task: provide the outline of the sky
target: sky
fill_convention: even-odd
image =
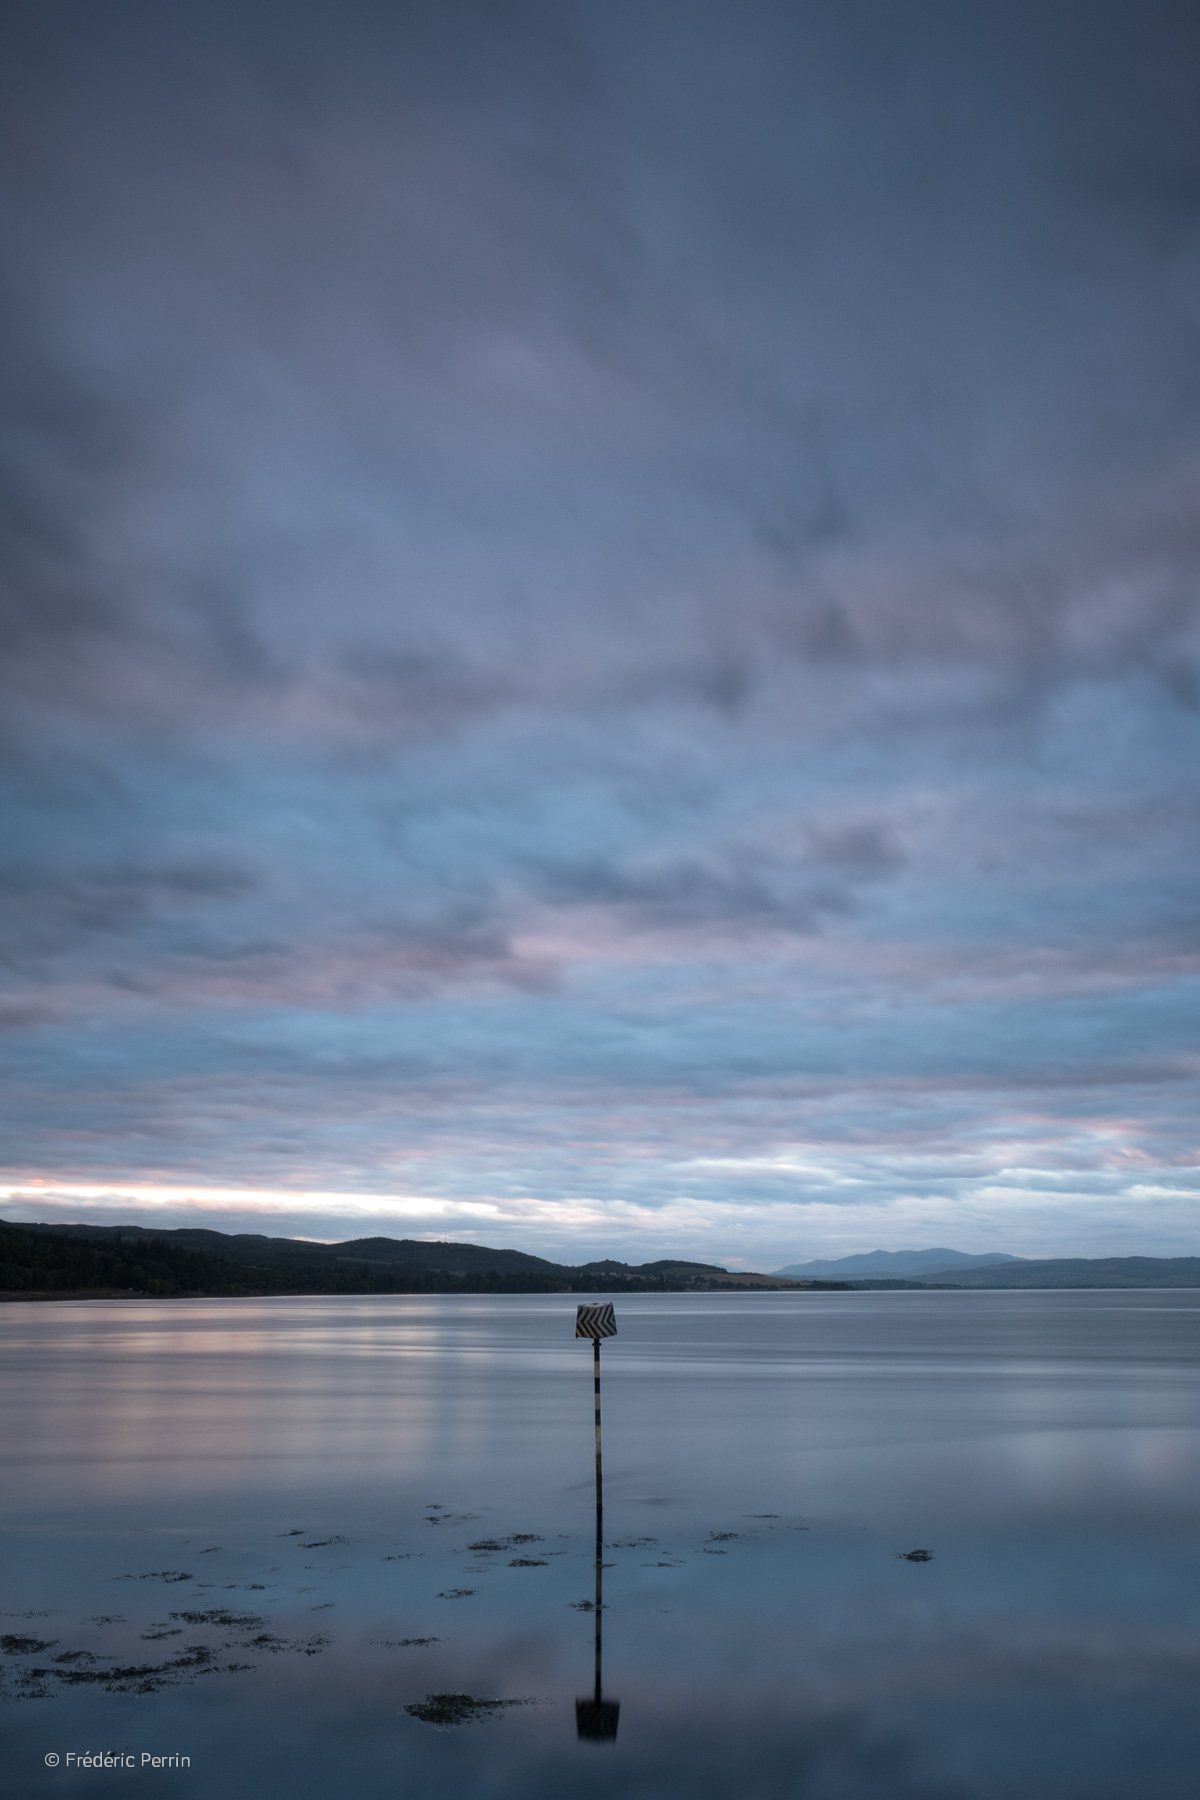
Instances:
[[[743,1267],[926,1243],[1037,1256],[1198,1252],[1200,1078],[1200,15],[1192,2],[835,0],[430,0],[9,0],[0,32],[0,232],[4,245],[0,652],[0,1217],[193,1224],[331,1239],[382,1233],[500,1243],[559,1258],[692,1256]]]

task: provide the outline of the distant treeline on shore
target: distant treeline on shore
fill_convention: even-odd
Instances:
[[[486,1293],[705,1292],[757,1290],[893,1290],[1200,1287],[1200,1257],[1014,1260],[984,1268],[942,1271],[923,1279],[801,1280],[729,1270],[716,1265],[667,1259],[634,1266],[609,1259],[568,1266],[515,1250],[464,1244],[374,1237],[332,1244],[194,1228],[0,1223],[0,1299],[126,1296],[177,1297]]]
[[[749,1287],[839,1289],[846,1283],[804,1282],[728,1271],[713,1265],[667,1260],[636,1266],[610,1261],[565,1266],[514,1250],[377,1237],[329,1245],[290,1239],[196,1229],[159,1230],[138,1226],[0,1224],[0,1297],[19,1298],[83,1296],[222,1297],[284,1295],[426,1293],[670,1292],[739,1290]]]

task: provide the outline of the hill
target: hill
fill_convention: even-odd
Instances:
[[[873,1252],[836,1259],[788,1265],[775,1273],[796,1278],[837,1278],[859,1289],[915,1289],[937,1287],[972,1289],[1023,1289],[1181,1287],[1200,1286],[1200,1257],[1161,1258],[1142,1256],[1098,1258],[1021,1258],[998,1253],[974,1255],[943,1249],[921,1251]]]
[[[293,1239],[188,1228],[1,1223],[0,1228],[0,1294],[7,1298],[111,1295],[204,1296],[309,1294],[614,1292],[715,1291],[753,1287],[781,1288],[839,1285],[797,1283],[766,1275],[732,1273],[718,1266],[667,1260],[634,1267],[613,1260],[565,1266],[512,1249],[375,1237],[328,1245]]]
[[[934,1248],[929,1250],[861,1253],[831,1260],[820,1260],[788,1265],[773,1273],[794,1278],[816,1278],[829,1277],[852,1280],[862,1277],[877,1277],[924,1280],[933,1272],[944,1271],[949,1275],[953,1271],[987,1267],[1021,1260],[1002,1253],[974,1255],[947,1249]]]

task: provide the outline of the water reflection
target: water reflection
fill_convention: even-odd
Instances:
[[[602,1688],[602,1555],[598,1549],[595,1567],[594,1638],[594,1690],[591,1696],[577,1698],[575,1704],[577,1737],[596,1742],[616,1742],[621,1702],[615,1700],[604,1700]]]
[[[597,1462],[593,1517],[583,1347],[569,1347],[571,1301],[429,1298],[0,1308],[0,1424],[9,1464],[0,1522],[8,1579],[0,1617],[0,1697],[7,1734],[6,1797],[53,1800],[48,1747],[141,1741],[149,1732],[192,1754],[191,1800],[258,1800],[269,1767],[271,1795],[393,1794],[397,1767],[422,1800],[696,1795],[698,1800],[1005,1800],[1062,1800],[1064,1793],[1191,1800],[1200,1745],[1200,1296],[1008,1295],[645,1298],[622,1301],[621,1338],[604,1349],[607,1455]],[[603,1695],[603,1650],[630,1707]],[[590,1693],[580,1696],[589,1624],[594,1660]],[[926,1565],[897,1558],[916,1543],[936,1550]]]

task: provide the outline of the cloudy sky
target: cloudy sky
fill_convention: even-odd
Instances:
[[[509,1244],[552,1255],[695,1256],[747,1266],[927,1242],[1038,1255],[1196,1252],[1200,1091],[1200,18],[1192,1],[592,0],[9,0],[0,48],[5,263],[0,744],[4,1217],[186,1221],[334,1238],[381,1231]]]

